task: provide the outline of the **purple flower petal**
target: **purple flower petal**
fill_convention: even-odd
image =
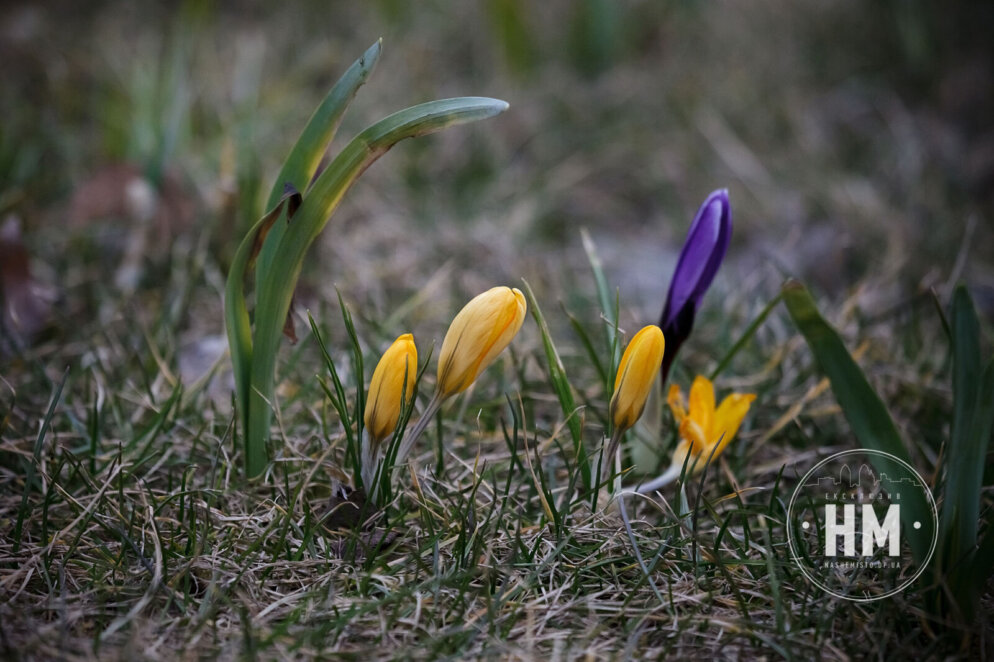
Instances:
[[[727,189],[721,189],[710,194],[699,210],[690,228],[672,278],[660,322],[667,344],[662,367],[662,377],[664,384],[672,362],[679,348],[691,332],[696,312],[705,293],[711,284],[727,251],[732,229],[731,210]]]

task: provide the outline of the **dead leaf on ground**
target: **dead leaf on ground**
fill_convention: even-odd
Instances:
[[[153,234],[158,241],[165,242],[191,226],[195,215],[197,205],[194,193],[187,188],[176,173],[168,172],[164,174],[158,187],[151,184],[138,165],[130,163],[113,163],[98,169],[93,175],[77,185],[70,200],[68,214],[70,227],[81,228],[93,222],[109,220],[122,220],[131,221],[138,217],[149,216]],[[151,201],[145,195],[135,195],[135,191],[141,191],[147,186],[155,193]]]
[[[50,318],[54,293],[50,288],[38,283],[31,273],[30,256],[23,240],[20,219],[10,214],[0,227],[0,300],[3,306],[1,325],[19,344],[30,345],[34,338],[46,325]],[[11,349],[4,346],[5,351]]]
[[[323,525],[329,529],[357,529],[364,525],[374,518],[380,511],[369,501],[365,492],[362,488],[357,490],[343,485],[330,498],[328,508],[322,519]]]

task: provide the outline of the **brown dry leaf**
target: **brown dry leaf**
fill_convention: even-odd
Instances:
[[[71,227],[79,228],[100,220],[132,220],[135,215],[150,214],[152,231],[161,246],[168,246],[167,240],[191,226],[196,212],[196,201],[193,193],[184,186],[179,176],[171,172],[165,173],[158,187],[151,186],[138,166],[131,163],[113,163],[98,169],[94,174],[76,187],[70,200],[68,214]],[[135,197],[132,193],[136,186],[149,186],[156,192],[152,209],[136,209]]]
[[[0,228],[0,300],[3,304],[2,317],[2,326],[21,343],[30,344],[34,337],[45,327],[50,317],[53,295],[51,291],[37,283],[32,276],[30,266],[30,256],[23,242],[20,219],[10,214]]]
[[[378,513],[378,509],[368,500],[365,491],[361,489],[356,490],[343,486],[340,493],[336,492],[330,499],[328,509],[322,520],[323,525],[330,530],[342,529],[355,529],[359,528],[374,517]]]

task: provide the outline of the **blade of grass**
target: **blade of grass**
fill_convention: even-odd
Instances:
[[[522,279],[529,302],[529,309],[539,328],[548,366],[549,379],[559,400],[563,414],[573,442],[574,451],[581,474],[585,491],[592,489],[591,469],[582,437],[582,423],[570,383],[537,300],[528,282]]]
[[[983,477],[984,459],[989,438],[989,423],[986,437],[982,437],[985,417],[989,420],[992,400],[980,401],[982,363],[979,342],[979,324],[973,304],[964,286],[958,286],[954,293],[951,316],[952,346],[953,418],[950,441],[946,455],[946,472],[943,509],[940,524],[940,539],[947,541],[951,561],[958,558],[975,544],[979,517],[979,498]]]
[[[613,375],[615,367],[620,359],[618,355],[617,332],[618,319],[615,313],[616,308],[612,304],[611,293],[594,243],[584,227],[580,231],[582,243],[594,276],[599,303],[604,319],[607,323],[607,341],[608,353],[611,358],[608,374]]]
[[[28,508],[29,493],[33,488],[35,478],[36,468],[40,462],[43,445],[56,409],[61,400],[61,396],[71,369],[67,366],[60,381],[56,387],[40,427],[33,449],[31,462],[27,464],[25,476],[25,487],[19,508],[14,530],[13,541],[13,553],[17,553],[20,547],[23,524]]]
[[[730,363],[740,350],[745,346],[769,315],[772,310],[779,304],[783,296],[782,292],[778,294],[768,302],[761,311],[711,373],[709,379],[713,381],[717,378]]]
[[[601,357],[594,347],[589,335],[578,319],[562,306],[563,311],[567,316],[573,329],[579,338],[598,375],[602,382],[607,383],[609,378],[606,370],[602,362]]]
[[[954,291],[951,316],[953,404],[953,420],[950,441],[948,446],[940,523],[940,539],[944,543],[939,567],[947,574],[947,581],[964,621],[972,621],[979,595],[988,578],[980,564],[975,563],[984,468],[994,417],[994,361],[990,361],[983,373],[980,346],[979,323],[971,297],[962,284]]]
[[[352,361],[351,365],[354,379],[356,383],[356,401],[354,409],[355,415],[356,434],[358,438],[362,437],[365,409],[365,384],[362,351],[358,335],[356,331],[352,314],[342,297],[341,292],[336,290],[343,320],[349,337],[352,353]]]

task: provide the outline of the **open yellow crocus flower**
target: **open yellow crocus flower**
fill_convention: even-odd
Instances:
[[[697,376],[690,389],[688,403],[678,385],[671,385],[667,400],[679,428],[680,441],[675,451],[671,465],[661,476],[638,487],[638,493],[647,493],[666,485],[679,477],[686,462],[688,476],[702,471],[709,461],[713,462],[734,437],[757,395],[745,393],[730,393],[716,408],[713,382],[702,376]]]

